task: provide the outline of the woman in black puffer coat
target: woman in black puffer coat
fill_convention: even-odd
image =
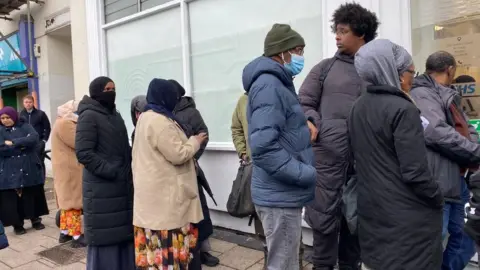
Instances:
[[[115,108],[115,86],[112,80],[106,77],[98,77],[90,83],[90,97],[85,95],[78,107],[79,116],[77,126],[75,148],[78,161],[84,165],[83,178],[83,204],[85,228],[84,235],[88,245],[87,270],[101,270],[105,269],[128,270],[135,269],[133,234],[133,188],[131,164],[131,149],[124,121],[120,114]]]

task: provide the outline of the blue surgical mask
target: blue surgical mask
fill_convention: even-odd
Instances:
[[[303,70],[304,66],[304,57],[296,54],[293,54],[289,52],[291,56],[291,62],[289,63],[284,62],[284,67],[290,72],[292,76],[296,76],[297,75]],[[283,55],[282,53],[282,57],[283,59]]]

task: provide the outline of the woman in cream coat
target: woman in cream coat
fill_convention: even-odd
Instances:
[[[176,119],[172,112],[178,101],[176,87],[170,81],[159,79],[153,79],[149,85],[147,96],[148,105],[139,119],[136,127],[132,166],[134,183],[134,218],[135,254],[137,269],[144,269],[173,267],[173,269],[189,269],[189,264],[196,249],[198,230],[193,224],[202,220],[203,216],[198,193],[194,155],[199,149],[201,144],[206,138],[206,134],[201,134],[187,138],[181,125]],[[190,269],[201,269],[201,265],[193,261]]]
[[[57,108],[57,117],[51,134],[52,154],[52,167],[54,179],[54,186],[58,205],[61,210],[60,221],[60,233],[59,242],[64,243],[73,239],[72,246],[76,248],[85,246],[82,235],[81,221],[82,209],[82,171],[83,167],[78,161],[75,154],[75,136],[78,117],[77,112],[79,101],[70,100]]]

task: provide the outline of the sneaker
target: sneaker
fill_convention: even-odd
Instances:
[[[84,236],[82,235],[77,239],[73,239],[71,243],[71,247],[74,248],[82,248],[87,246],[87,244],[85,242]]]
[[[40,222],[35,222],[37,223],[33,223],[32,226],[35,230],[41,230],[45,229],[45,228],[44,224]]]
[[[17,226],[19,227],[14,227],[14,231],[16,235],[22,235],[27,233],[25,232],[27,232],[23,226]]]
[[[214,267],[218,265],[220,261],[219,260],[218,258],[214,256],[207,252],[201,252],[200,256],[202,264],[203,264],[210,267]]]
[[[62,233],[60,233],[59,242],[61,244],[71,241],[73,238],[72,236],[66,235]]]

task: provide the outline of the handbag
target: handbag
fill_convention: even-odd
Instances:
[[[251,193],[252,164],[251,162],[240,161],[240,165],[237,174],[236,178],[233,182],[232,187],[227,203],[227,210],[230,215],[234,217],[242,218],[250,216],[255,214],[255,208],[252,200]]]
[[[2,223],[0,221],[0,250],[3,249],[7,248],[9,245],[7,237],[5,233],[4,227]]]

